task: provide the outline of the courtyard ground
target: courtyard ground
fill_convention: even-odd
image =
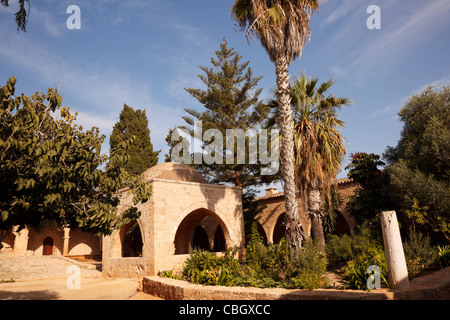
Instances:
[[[130,279],[117,279],[103,278],[100,271],[96,269],[96,265],[91,263],[74,261],[66,258],[51,256],[29,256],[23,257],[19,256],[0,254],[0,300],[154,300],[158,298],[152,296],[138,291],[138,281]],[[68,267],[74,264],[80,266],[81,275],[80,280],[80,289],[69,289],[67,283],[68,278],[73,273],[66,273]]]

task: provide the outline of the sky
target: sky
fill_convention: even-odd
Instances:
[[[168,149],[165,139],[170,128],[184,123],[185,108],[202,110],[202,106],[183,88],[206,88],[197,75],[202,74],[200,66],[211,67],[210,60],[218,49],[224,38],[253,70],[255,76],[263,76],[257,85],[264,90],[260,97],[265,100],[272,98],[275,85],[275,68],[257,39],[248,41],[243,33],[235,25],[229,13],[234,0],[132,0],[128,1],[112,0],[30,0],[30,15],[26,33],[18,32],[14,20],[14,14],[17,10],[17,0],[11,0],[8,8],[0,7],[0,83],[4,86],[9,76],[17,77],[16,94],[31,95],[37,91],[46,92],[49,87],[58,87],[65,106],[78,113],[77,122],[87,130],[95,126],[106,136],[103,153],[109,149],[109,136],[125,103],[135,109],[146,109],[154,150],[162,150],[158,162],[163,162]],[[346,0],[336,1],[330,0],[322,4],[320,11],[311,18],[311,41],[305,46],[301,57],[292,63],[289,69],[291,79],[304,71],[322,82],[334,77],[335,83],[330,90],[335,96],[350,98],[353,104],[339,112],[338,117],[345,122],[345,128],[340,131],[346,140],[347,154],[360,151],[382,155],[387,146],[396,146],[402,127],[397,113],[413,94],[419,93],[429,84],[439,87],[450,83],[450,0]],[[66,9],[73,4],[80,8],[80,29],[69,29],[66,24],[73,14]],[[372,5],[379,6],[380,29],[368,28],[375,12],[366,10]],[[346,177],[345,166],[350,162],[346,156],[339,178]]]

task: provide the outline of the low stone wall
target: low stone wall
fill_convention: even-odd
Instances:
[[[369,293],[369,292],[354,290],[339,290],[329,289],[307,290],[290,290],[279,288],[258,288],[236,287],[212,286],[205,286],[167,278],[161,278],[156,277],[144,277],[142,285],[143,292],[156,296],[166,300],[339,300],[346,299],[367,300],[371,299],[380,300],[393,299],[393,294],[384,289],[375,290]]]
[[[149,262],[145,258],[139,257],[129,257],[125,258],[115,258],[109,259],[108,263],[103,265],[103,276],[108,277],[117,277],[134,278],[138,279],[143,276],[151,274],[151,266]]]
[[[257,288],[235,287],[213,286],[205,286],[191,283],[184,281],[154,276],[150,277],[144,277],[142,281],[142,291],[166,300],[388,300],[399,299],[403,300],[412,299],[435,299],[450,300],[450,267],[448,267],[429,275],[414,279],[410,283],[410,287],[406,290],[377,289],[370,292],[358,290],[345,290],[327,289],[305,290],[292,290],[277,288]]]

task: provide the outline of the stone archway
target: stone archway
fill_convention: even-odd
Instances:
[[[142,256],[143,246],[143,241],[139,223],[135,219],[122,227],[119,233],[120,238],[121,242],[121,257],[138,257]]]
[[[126,258],[122,257],[121,246],[121,238],[118,231],[114,231],[111,235],[103,238],[103,274],[110,276],[139,275],[157,275],[160,271],[169,269],[180,270],[189,255],[189,248],[196,246],[214,252],[220,252],[234,246],[243,246],[244,240],[242,201],[242,191],[240,187],[208,184],[200,173],[193,168],[184,164],[164,163],[154,166],[143,173],[144,179],[152,188],[152,195],[147,203],[136,205],[141,214],[138,220],[143,240],[143,250],[142,257]],[[125,188],[121,193],[121,203],[127,205],[132,202],[132,195]]]
[[[284,237],[285,237],[286,228],[284,224],[285,216],[286,218],[286,213],[282,212],[284,213],[280,214],[274,226],[272,234],[272,243],[277,243]]]
[[[53,255],[53,250],[54,242],[52,237],[48,236],[43,240],[43,250],[42,255]]]
[[[217,214],[205,208],[199,208],[189,213],[180,223],[175,234],[174,244],[175,246],[175,254],[189,254],[190,249],[199,248],[211,251],[224,251],[227,247],[228,232],[224,223]]]

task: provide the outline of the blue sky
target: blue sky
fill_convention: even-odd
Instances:
[[[87,129],[95,125],[108,137],[125,103],[136,109],[145,109],[148,115],[152,142],[156,150],[161,149],[160,163],[168,149],[164,140],[170,128],[183,123],[184,108],[200,108],[199,103],[183,90],[187,87],[204,88],[197,76],[201,72],[199,65],[210,66],[210,61],[223,39],[250,63],[255,75],[263,77],[259,84],[264,99],[271,97],[275,84],[274,66],[258,41],[247,41],[244,34],[235,28],[229,12],[234,0],[165,0],[102,0],[98,1],[84,0],[31,0],[31,12],[27,33],[17,32],[14,20],[17,5],[11,0],[10,8],[0,8],[0,81],[4,84],[10,75],[18,79],[16,92],[29,95],[56,85],[64,99],[63,103],[79,113],[77,121]],[[311,40],[304,49],[302,57],[290,66],[291,78],[304,70],[323,81],[334,78],[336,82],[332,89],[334,95],[352,99],[353,105],[339,113],[339,117],[347,123],[342,133],[347,140],[348,153],[362,151],[382,154],[388,145],[396,145],[402,126],[398,119],[397,112],[410,96],[423,90],[427,84],[450,85],[450,0],[358,0],[333,1],[329,0],[313,18],[311,24]],[[70,30],[66,27],[67,9],[71,5],[78,5],[81,11],[81,30]],[[371,4],[381,8],[381,29],[369,30],[365,24],[370,15],[366,11]],[[104,146],[105,152],[108,148],[108,138]],[[338,176],[345,177],[345,170]]]

